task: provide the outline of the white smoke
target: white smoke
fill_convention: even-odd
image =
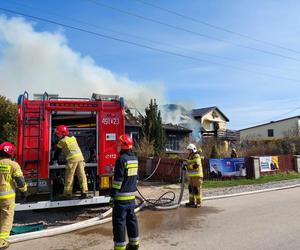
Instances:
[[[91,93],[110,94],[123,96],[136,106],[139,110],[143,110],[149,104],[151,97],[161,101],[164,99],[164,88],[162,84],[146,83],[141,83],[133,81],[124,76],[117,75],[109,70],[96,64],[91,57],[82,55],[69,47],[67,39],[62,32],[39,32],[35,30],[33,24],[21,18],[13,18],[9,19],[2,15],[0,18],[0,82],[1,90],[0,94],[8,97],[15,101],[18,95],[23,93],[26,89],[30,94],[37,93],[42,93],[46,92],[66,97],[91,97]]]
[[[191,108],[189,107],[185,107],[181,104],[182,105],[173,104],[169,104],[161,107],[162,119],[163,123],[167,124],[169,123],[173,124],[180,125],[191,130],[192,130],[192,135],[194,140],[199,141],[201,138],[200,134],[201,126],[200,122],[194,119],[192,115]]]

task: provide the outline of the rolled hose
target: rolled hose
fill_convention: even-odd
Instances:
[[[96,217],[76,223],[69,225],[62,226],[41,231],[34,232],[15,235],[9,237],[9,242],[11,243],[15,243],[30,240],[46,237],[54,236],[57,235],[67,233],[81,229],[87,228],[93,226],[99,225],[105,223],[106,223],[112,220],[112,217],[105,218],[112,213],[112,209],[109,209],[109,210],[104,213],[103,213]],[[139,197],[137,197],[141,202],[137,208],[136,207],[135,212],[139,212],[144,206],[144,201]]]

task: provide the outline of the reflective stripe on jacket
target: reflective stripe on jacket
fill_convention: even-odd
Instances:
[[[114,180],[112,186],[112,191],[111,195],[114,199],[119,201],[134,200],[135,198],[136,187],[138,172],[138,161],[136,157],[132,151],[128,150],[129,151],[123,151],[118,159],[117,159],[115,167]]]
[[[201,159],[200,155],[196,153],[197,154],[193,154],[188,158],[187,163],[187,176],[190,177],[203,177],[203,172]]]
[[[15,197],[15,189],[18,188],[22,191],[24,192],[28,189],[27,188],[21,169],[18,163],[11,160],[12,159],[6,158],[2,158],[4,159],[0,159],[0,199],[7,199],[13,197]]]
[[[57,147],[61,149],[65,155],[67,160],[78,158],[78,160],[84,160],[81,150],[79,146],[75,137],[74,136],[68,137],[70,136],[65,136],[58,142]]]

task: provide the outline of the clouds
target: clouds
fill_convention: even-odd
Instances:
[[[96,64],[91,57],[82,55],[69,47],[67,39],[61,31],[51,32],[37,32],[32,24],[21,18],[13,18],[9,19],[3,15],[0,18],[0,77],[1,94],[10,98],[16,101],[17,96],[26,90],[30,93],[42,93],[46,91],[49,93],[57,93],[61,96],[76,97],[90,97],[93,92],[104,94],[116,94],[123,96],[142,110],[148,105],[150,99],[153,98],[160,100],[164,100],[164,87],[162,83],[140,82],[136,82],[131,80],[126,76],[119,75],[107,69]]]

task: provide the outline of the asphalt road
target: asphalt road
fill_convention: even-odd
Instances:
[[[274,250],[293,249],[300,249],[300,188],[296,188],[286,190],[229,198],[218,200],[206,201],[203,207],[199,209],[191,208],[182,208],[170,211],[151,211],[147,210],[139,213],[138,217],[140,225],[141,249],[150,250],[180,249],[184,250],[217,249],[239,250],[254,249],[270,249]],[[13,244],[10,250],[39,249],[46,250],[50,249],[55,250],[77,249],[98,250],[105,250],[112,249],[112,235],[110,223],[104,225],[54,237]]]

